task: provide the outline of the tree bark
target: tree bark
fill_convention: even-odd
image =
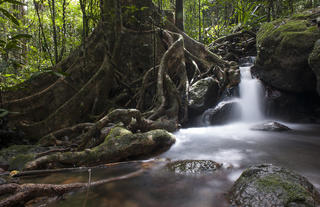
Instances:
[[[184,26],[183,11],[183,0],[176,0],[176,4],[175,19],[176,23],[175,23],[178,28],[182,31],[184,31]]]
[[[55,62],[53,63],[57,64],[59,60],[58,49],[58,44],[56,26],[56,15],[55,0],[50,0],[52,1],[48,0],[51,14],[52,27],[53,33],[52,32],[54,44],[54,54]]]

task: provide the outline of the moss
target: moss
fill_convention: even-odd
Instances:
[[[9,158],[14,156],[18,154],[24,154],[32,149],[33,149],[36,147],[32,145],[13,145],[9,147],[1,150],[0,153],[0,157],[1,157],[8,160]]]
[[[274,175],[270,175],[265,177],[264,177],[257,180],[257,184],[261,191],[266,192],[275,192],[277,191],[286,192],[281,194],[281,196],[284,196],[287,204],[291,203],[292,202],[306,201],[307,197],[311,194],[298,183],[294,183],[286,180],[278,176]]]
[[[30,153],[28,154],[19,154],[9,159],[10,170],[19,170],[23,169],[23,168],[26,163],[35,159],[35,155],[34,153]]]
[[[281,19],[271,22],[263,24],[260,29],[257,35],[257,39],[258,47],[265,41],[280,41],[285,37],[288,35],[296,34],[296,37],[301,37],[309,41],[311,41],[315,38],[309,39],[310,36],[315,37],[319,37],[319,32],[316,26],[309,26],[309,22],[306,20],[302,19],[297,19],[293,18],[295,19]],[[298,43],[300,44],[307,43],[302,41],[301,42],[301,38],[294,38],[298,41],[294,41],[294,43]],[[295,39],[289,39],[291,40],[289,41],[293,40]]]
[[[306,62],[305,60],[309,54],[312,50],[314,42],[320,38],[320,33],[316,26],[311,26],[307,20],[281,19],[276,21],[264,24],[260,29],[257,35],[257,44],[258,54],[257,63],[264,62],[264,65],[281,65],[286,68],[287,67],[291,67],[290,64],[296,65],[301,63],[301,67]],[[294,57],[293,59],[290,57]]]
[[[269,23],[264,23],[260,28],[259,32],[257,34],[257,42],[259,46],[265,38],[268,37],[273,30],[276,29],[279,24],[279,22],[267,22]]]
[[[13,145],[9,147],[1,150],[0,153],[0,161],[8,162],[9,166],[9,170],[20,170],[23,168],[24,164],[34,159],[35,159],[35,154],[39,152],[45,151],[47,150],[46,148],[42,148],[36,145]]]
[[[115,127],[111,129],[105,139],[104,143],[108,142],[111,139],[116,139],[122,137],[124,135],[131,134],[133,133],[128,130],[124,128],[120,127]]]

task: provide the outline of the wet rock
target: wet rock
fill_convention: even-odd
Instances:
[[[238,68],[232,68],[227,71],[227,75],[229,83],[227,89],[228,90],[230,88],[238,86],[238,85],[240,82],[240,72]]]
[[[309,64],[316,75],[317,79],[317,91],[320,96],[320,39],[318,39],[315,44],[312,52],[309,57]]]
[[[203,79],[202,79],[193,84],[190,88],[189,93],[189,110],[190,108],[192,114],[198,114],[202,113],[205,109],[213,105],[217,102],[219,96],[219,92],[220,88],[219,83],[217,80],[210,77],[207,78]]]
[[[314,44],[320,37],[320,32],[315,24],[311,24],[311,15],[306,14],[298,16],[300,18],[280,19],[264,24],[257,34],[257,47],[258,53],[255,66],[253,68],[253,73],[267,84],[280,90],[296,93],[315,92],[316,86],[316,78],[314,73],[308,64],[308,59],[309,55],[312,51]]]
[[[217,169],[221,168],[222,164],[209,160],[180,160],[178,161],[171,162],[166,165],[167,169],[177,174],[186,175],[192,175],[209,174],[214,173]]]
[[[284,168],[266,164],[262,165],[254,166],[245,170],[240,177],[235,183],[231,191],[231,202],[237,206],[261,206],[272,207],[270,206],[279,207],[299,207],[316,206],[320,204],[320,197],[319,193],[313,185],[304,177],[294,172]]]
[[[212,108],[205,111],[203,115],[202,120],[205,124],[218,125],[225,124],[231,121],[235,121],[241,117],[239,101],[236,99],[232,99],[234,100],[224,101],[220,102],[215,108]]]
[[[268,122],[266,123],[258,124],[250,128],[251,130],[260,131],[286,131],[291,130],[290,128],[284,125],[277,122]]]
[[[304,93],[298,94],[288,93],[271,88],[267,87],[266,93],[265,102],[266,115],[270,117],[277,119],[285,120],[289,122],[310,123],[316,123],[320,116],[320,112],[318,109],[320,105],[320,97],[317,93],[311,94]]]
[[[249,57],[244,57],[239,59],[239,63],[240,67],[244,67],[253,66],[255,62],[256,58],[257,57],[251,56],[247,56]]]

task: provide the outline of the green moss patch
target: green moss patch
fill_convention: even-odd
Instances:
[[[310,193],[298,183],[294,183],[285,179],[281,178],[280,176],[274,175],[271,175],[264,177],[257,180],[257,184],[261,191],[271,193],[276,191],[280,191],[285,193],[282,193],[283,198],[286,202],[286,204],[288,204],[292,202],[302,202],[306,200],[306,198],[310,196]]]

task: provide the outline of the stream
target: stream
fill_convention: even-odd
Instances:
[[[244,112],[243,118],[239,121],[219,126],[207,126],[181,129],[175,133],[176,142],[169,151],[160,155],[155,159],[178,160],[212,160],[223,164],[222,168],[211,174],[182,175],[166,170],[164,162],[156,162],[140,176],[103,185],[89,189],[83,192],[77,192],[66,195],[64,199],[51,203],[50,206],[61,206],[76,207],[80,206],[127,207],[229,207],[227,194],[235,180],[239,177],[244,169],[254,164],[269,163],[286,167],[296,171],[307,178],[320,190],[320,139],[320,125],[304,124],[297,124],[281,122],[293,130],[282,132],[253,131],[249,128],[256,123],[265,122],[265,118],[257,111],[259,107],[254,106],[249,109],[248,104],[256,103],[260,92],[251,92],[254,84],[260,84],[247,73],[250,68],[245,68],[246,72],[242,76],[242,86],[240,85],[240,97]],[[88,182],[88,171],[78,172],[58,173],[47,176],[24,178],[23,182],[48,183],[63,183]],[[141,168],[141,163],[128,162],[118,165],[92,169],[92,181],[127,174]],[[241,94],[241,87],[247,90],[249,94]],[[243,79],[245,75],[248,82]]]

